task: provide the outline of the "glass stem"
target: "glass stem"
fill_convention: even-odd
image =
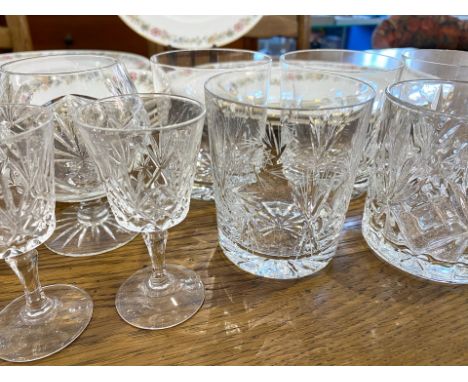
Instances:
[[[82,202],[79,205],[77,213],[77,217],[80,224],[87,226],[100,225],[108,218],[109,212],[105,198],[101,198],[99,199]]]
[[[24,289],[24,294],[26,302],[26,307],[24,312],[29,319],[37,318],[39,317],[48,311],[52,304],[51,300],[47,298],[43,291],[39,280],[38,271],[38,252],[34,249],[30,251],[22,254],[16,254],[6,257],[5,261],[10,267],[19,279]]]
[[[168,234],[167,230],[161,231],[143,233],[143,238],[148,250],[149,255],[152,263],[152,273],[149,282],[149,286],[153,289],[163,289],[169,284],[165,272],[165,253]]]

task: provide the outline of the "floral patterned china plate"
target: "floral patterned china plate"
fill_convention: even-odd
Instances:
[[[153,81],[152,76],[152,72],[149,70],[128,69],[128,73],[136,88],[139,93],[153,93],[154,91]]]
[[[246,16],[226,15],[220,16],[214,15],[180,16],[158,15],[147,15],[141,16],[131,15],[119,16],[132,30],[149,40],[162,45],[182,49],[199,49],[225,45],[240,38],[254,27],[263,16]]]

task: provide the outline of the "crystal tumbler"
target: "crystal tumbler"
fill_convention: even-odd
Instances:
[[[301,67],[349,76],[363,81],[372,85],[376,93],[368,128],[366,134],[366,140],[353,191],[353,198],[359,197],[366,192],[369,170],[375,155],[376,147],[375,143],[378,132],[379,121],[384,97],[385,87],[399,80],[403,66],[402,60],[372,52],[341,50],[323,50],[317,49],[285,53],[280,59],[282,70],[286,73]]]
[[[225,73],[211,78],[206,85],[206,100],[219,238],[220,245],[228,259],[242,269],[253,274],[274,279],[295,279],[316,273],[330,262],[335,252],[351,195],[370,111],[375,94],[371,86],[361,81],[326,73],[300,70],[289,74],[281,82],[280,105],[264,105],[266,79],[253,73]]]
[[[438,282],[464,284],[468,283],[468,200],[467,196],[468,182],[468,82],[455,82],[425,79],[400,82],[387,89],[384,110],[384,121],[379,139],[379,148],[370,180],[363,221],[363,235],[372,250],[382,259],[398,268],[415,276]]]
[[[272,59],[263,53],[243,50],[229,49],[203,49],[201,50],[182,50],[165,52],[154,55],[151,59],[155,91],[160,92],[168,92],[175,95],[189,97],[203,103],[205,99],[204,86],[206,80],[215,75],[222,72],[235,70],[269,72]],[[191,197],[200,200],[213,200],[211,160],[209,151],[208,130],[205,123],[199,154],[197,160],[197,171]]]
[[[427,49],[422,49],[404,52],[402,56],[405,65],[402,76],[402,80],[425,79],[462,80],[468,79],[468,52],[453,50]]]

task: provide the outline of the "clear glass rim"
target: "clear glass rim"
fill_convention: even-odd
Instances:
[[[29,57],[5,63],[0,66],[0,71],[7,75],[18,76],[56,76],[82,74],[99,71],[115,66],[122,66],[121,62],[109,56],[94,54],[56,54],[58,55],[51,54],[53,55]],[[36,61],[44,61],[50,59],[71,58],[75,59],[80,57],[104,59],[108,61],[108,62],[97,67],[64,71],[38,71],[30,72],[10,70],[9,71],[8,66],[13,66],[19,64]]]
[[[236,71],[224,72],[213,76],[205,82],[204,88],[207,93],[214,97],[230,103],[245,107],[249,107],[262,110],[269,110],[281,112],[286,111],[308,112],[313,111],[325,111],[343,109],[348,109],[361,106],[370,103],[372,104],[375,97],[376,93],[372,86],[361,80],[342,75],[315,70],[307,70],[307,73],[314,73],[347,80],[347,81],[362,84],[370,95],[363,101],[341,106],[337,106],[317,107],[316,109],[295,107],[284,107],[265,104],[267,105],[256,105],[228,98],[217,94],[210,90],[208,86],[221,76],[227,76],[240,73]]]
[[[193,99],[187,97],[169,94],[167,93],[131,93],[103,98],[81,106],[75,109],[74,116],[79,125],[87,129],[92,129],[94,130],[133,133],[137,133],[153,131],[162,131],[178,129],[191,125],[195,127],[197,122],[204,118],[207,110],[203,104]],[[146,98],[165,98],[181,100],[196,106],[200,107],[200,114],[193,118],[186,121],[159,127],[151,127],[143,129],[135,129],[127,130],[124,128],[116,128],[102,127],[91,125],[82,121],[78,115],[83,110],[94,105],[99,104],[108,103],[114,100],[128,98],[134,98],[136,97],[141,99]]]
[[[420,106],[414,104],[403,100],[395,96],[391,93],[392,89],[403,86],[403,85],[412,83],[417,84],[432,84],[439,85],[450,84],[455,85],[461,84],[465,85],[468,90],[468,81],[451,80],[433,79],[419,79],[417,80],[410,80],[400,81],[390,85],[386,88],[385,93],[386,98],[398,106],[420,114],[427,114],[431,115],[456,119],[464,120],[468,121],[468,114],[466,115],[450,114],[450,113],[433,110]]]
[[[149,58],[145,56],[135,53],[116,50],[96,49],[49,49],[42,49],[40,50],[29,51],[13,52],[1,53],[0,58],[3,56],[8,56],[17,55],[25,57],[20,59],[28,58],[45,57],[60,55],[96,55],[101,56],[110,57],[104,54],[107,53],[141,59],[143,59],[149,63]],[[44,54],[40,56],[35,56],[34,53]],[[14,61],[10,61],[7,63],[11,63]]]
[[[19,133],[17,133],[12,136],[4,138],[0,141],[0,146],[6,142],[10,143],[11,142],[22,138],[30,134],[31,134],[37,130],[42,129],[46,126],[52,122],[53,115],[52,110],[48,107],[38,105],[34,105],[17,103],[0,103],[0,108],[11,107],[18,107],[30,109],[37,110],[36,116],[37,115],[45,114],[48,117],[37,126],[28,129]]]
[[[430,52],[436,52],[446,54],[452,54],[453,52],[457,52],[454,54],[466,55],[468,61],[468,52],[466,51],[446,49],[416,49],[412,51],[403,52],[402,57],[406,67],[408,61],[413,61],[435,65],[442,67],[463,68],[468,68],[468,64],[466,65],[459,65],[451,63],[447,63],[438,61],[434,61],[430,59],[426,59],[418,57],[411,57],[411,55],[416,54],[424,54]]]
[[[358,55],[362,56],[369,55],[379,56],[389,60],[395,64],[396,64],[396,67],[390,68],[380,67],[372,65],[362,65],[362,67],[380,72],[392,72],[400,70],[404,68],[404,62],[400,59],[390,56],[379,53],[374,52],[353,50],[341,49],[308,49],[306,50],[299,50],[285,53],[281,55],[279,59],[280,63],[285,63],[294,67],[304,68],[304,65],[300,64],[295,64],[294,61],[289,61],[291,56],[295,55],[304,54],[325,52],[326,53],[337,53],[349,55]],[[323,61],[326,62],[331,62],[329,61]]]
[[[407,46],[409,47],[398,47],[378,48],[372,48],[364,50],[364,52],[379,54],[384,55],[388,57],[392,57],[394,58],[396,57],[386,55],[383,53],[381,52],[388,51],[410,51],[417,50],[420,48],[413,47]]]
[[[185,54],[195,52],[197,53],[202,52],[215,52],[238,53],[250,54],[253,58],[255,55],[262,56],[262,60],[254,61],[253,59],[248,66],[242,67],[242,69],[247,68],[255,67],[259,67],[263,65],[271,65],[273,61],[272,57],[266,54],[260,52],[249,50],[238,49],[224,48],[208,48],[206,49],[190,49],[172,50],[155,54],[150,57],[150,61],[152,66],[156,66],[170,68],[185,68],[196,71],[205,71],[214,70],[213,68],[185,66],[165,64],[158,62],[158,58],[160,57],[172,55]],[[224,70],[221,68],[216,68],[216,70]],[[227,69],[232,71],[232,68]]]
[[[397,59],[401,62],[403,63],[403,67],[404,67],[404,63],[403,54],[408,51],[408,52],[411,51],[418,50],[418,48],[412,47],[403,47],[395,48],[397,47],[393,48],[373,48],[364,50],[364,52],[381,55],[384,56]],[[399,58],[390,54],[385,51],[394,51],[396,52],[401,51],[401,58]]]

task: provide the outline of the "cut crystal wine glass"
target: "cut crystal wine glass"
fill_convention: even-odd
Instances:
[[[403,67],[403,62],[399,59],[375,53],[361,51],[324,49],[308,50],[286,53],[280,57],[282,71],[287,72],[301,67],[344,75],[361,80],[373,86],[376,94],[366,136],[366,140],[353,191],[353,198],[359,197],[366,192],[369,172],[377,148],[375,143],[378,132],[379,121],[384,97],[384,92],[387,86],[399,80]]]
[[[191,270],[179,265],[166,265],[164,260],[168,229],[180,223],[188,213],[191,191],[196,169],[196,161],[201,138],[205,109],[201,103],[182,97],[160,94],[143,94],[108,98],[79,108],[74,116],[84,141],[102,176],[110,205],[118,223],[130,231],[142,233],[153,267],[139,270],[123,283],[116,296],[116,308],[122,319],[134,326],[145,329],[161,329],[171,327],[186,320],[198,311],[204,300],[204,287],[198,275]]]
[[[378,140],[379,148],[370,181],[363,219],[363,236],[373,251],[382,259],[398,268],[415,276],[434,281],[457,284],[468,284],[468,82],[423,79],[400,82],[389,87],[386,93],[382,128]]]
[[[256,73],[230,72],[212,77],[206,84],[206,102],[213,173],[219,242],[227,258],[240,268],[255,275],[276,279],[295,279],[311,275],[326,267],[334,256],[350,199],[371,108],[375,93],[370,85],[355,79],[300,68],[282,77],[279,97],[265,93],[267,79]],[[263,105],[266,97],[272,104]]]
[[[269,73],[272,60],[269,56],[259,52],[233,49],[218,49],[184,50],[170,51],[157,54],[151,57],[155,92],[165,92],[191,98],[203,103],[205,102],[204,84],[211,77],[222,72],[235,70],[248,71],[257,71],[265,73]],[[209,148],[208,131],[206,123],[203,132],[200,150],[197,161],[197,171],[192,192],[192,198],[200,200],[213,200],[211,159]]]
[[[122,64],[110,57],[91,55],[72,54],[74,55],[56,55],[24,59],[5,64],[0,68],[1,82],[1,98],[7,102],[49,106],[54,109],[53,125],[55,132],[55,180],[57,202],[81,202],[57,212],[57,227],[46,244],[53,252],[69,256],[86,256],[99,254],[122,246],[133,238],[134,234],[123,229],[117,224],[109,209],[104,197],[105,191],[94,164],[91,160],[73,124],[71,114],[76,107],[93,100],[110,96],[136,92],[135,88]]]
[[[24,288],[24,295],[9,303],[0,313],[0,358],[8,361],[23,362],[39,359],[59,351],[75,340],[87,326],[92,316],[93,304],[88,294],[76,286],[68,285],[51,285],[41,288],[38,276],[38,256],[35,248],[45,241],[54,231],[55,225],[54,160],[52,114],[50,110],[42,107],[14,104],[0,104],[0,259],[4,259],[18,277]]]

